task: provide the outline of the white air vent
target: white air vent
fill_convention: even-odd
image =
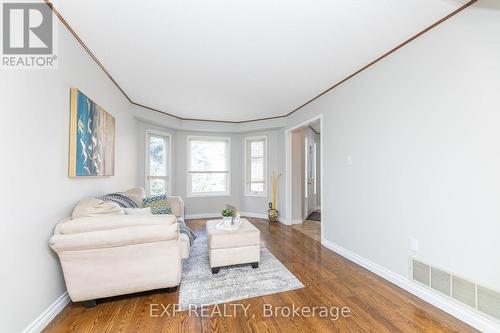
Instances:
[[[415,260],[413,260],[412,271],[412,275],[414,280],[419,282],[427,286],[430,286],[430,266]]]
[[[414,258],[410,258],[410,268],[411,266],[410,276],[413,280],[418,282],[433,290],[475,310],[476,311],[487,315],[500,321],[500,292],[487,288],[476,283],[453,274],[440,268],[434,267],[428,264]]]
[[[444,294],[448,296],[451,296],[451,274],[448,273],[442,270],[432,267],[431,270],[431,288]]]
[[[453,275],[452,282],[452,297],[456,300],[465,304],[471,307],[476,308],[476,287],[474,283],[458,277]]]
[[[487,288],[481,287],[483,286],[478,286],[477,293],[478,295],[477,300],[478,306],[478,310],[479,310],[495,318],[500,319],[500,293],[494,291]]]

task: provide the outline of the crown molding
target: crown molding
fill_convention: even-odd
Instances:
[[[376,59],[330,87],[288,113],[280,116],[267,117],[240,121],[234,121],[194,118],[186,118],[152,107],[138,103],[132,100],[113,77],[106,68],[92,51],[79,36],[73,28],[69,24],[62,15],[49,0],[43,0],[82,47],[103,71],[129,102],[133,105],[169,116],[181,120],[188,121],[211,122],[219,123],[240,124],[276,119],[285,118],[300,110],[307,105],[313,102],[336,88],[347,81],[394,53],[401,48],[405,46],[469,7],[479,0],[472,0],[468,2],[454,11],[408,39],[382,55]]]
[[[316,134],[319,135],[320,133],[316,131],[313,127],[309,125],[308,127]]]

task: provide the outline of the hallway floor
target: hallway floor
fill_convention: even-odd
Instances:
[[[321,223],[320,221],[312,220],[306,220],[301,224],[294,224],[292,228],[315,240],[319,242],[321,242]]]

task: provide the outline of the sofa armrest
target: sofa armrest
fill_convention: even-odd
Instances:
[[[71,234],[57,234],[51,237],[50,242],[50,247],[56,252],[88,250],[102,248],[107,248],[154,242],[173,240],[179,240],[179,233],[177,223],[169,225],[158,225],[138,226],[108,230]]]
[[[168,225],[176,223],[176,218],[172,215],[109,215],[111,216],[93,217],[86,217],[59,223],[56,228],[55,233],[66,234],[71,234],[118,229],[138,226],[161,225]]]
[[[181,219],[184,220],[184,212],[185,208],[184,207],[184,203],[181,197],[179,196],[168,196],[167,199],[168,202],[171,207],[172,211],[172,214]]]

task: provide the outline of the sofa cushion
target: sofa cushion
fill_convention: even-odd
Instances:
[[[123,209],[117,204],[113,202],[109,201],[104,201],[99,199],[93,198],[85,198],[87,199],[80,200],[75,207],[72,214],[73,219],[85,217],[98,217],[110,215],[121,215],[125,214]]]
[[[61,223],[58,225],[58,229],[61,234],[67,234],[80,233],[103,230],[108,230],[135,226],[156,225],[168,225],[176,223],[176,217],[172,215],[163,215],[159,216],[147,215],[122,215],[120,216],[114,215],[109,216],[95,217],[87,217],[76,219]]]
[[[53,250],[57,252],[66,251],[91,250],[102,248],[117,247],[176,239],[179,237],[178,227],[175,223],[171,225],[158,225],[134,226],[127,228],[94,231],[86,233],[78,233],[63,235],[53,235],[50,240],[50,245]]]
[[[172,214],[172,210],[168,201],[166,195],[155,195],[144,198],[143,203],[144,201],[144,207],[149,207],[151,208],[151,212],[156,215],[159,214]]]
[[[125,214],[128,215],[153,215],[150,207],[145,207],[147,208],[125,208]]]

